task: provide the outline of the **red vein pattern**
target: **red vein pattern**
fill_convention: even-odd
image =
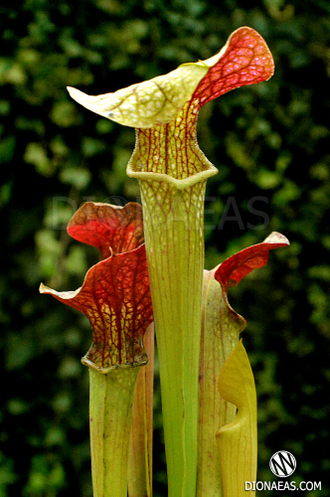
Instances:
[[[136,145],[130,164],[135,173],[148,172],[166,174],[174,178],[182,180],[202,171],[207,171],[211,165],[200,149],[197,141],[196,128],[199,109],[208,102],[227,92],[245,85],[249,85],[262,82],[270,78],[274,71],[274,62],[265,40],[254,30],[246,26],[235,31],[229,39],[218,61],[214,63],[199,83],[196,89],[173,121],[150,128],[137,128]]]
[[[110,255],[110,247],[113,254],[121,253],[132,250],[140,245],[144,242],[142,211],[142,207],[136,203],[129,203],[122,207],[101,203],[87,202],[74,214],[68,225],[67,230],[70,236],[79,241],[98,248],[103,259]]]
[[[261,268],[267,264],[269,251],[278,248],[288,246],[289,242],[286,237],[274,231],[265,241],[247,248],[228,258],[220,265],[215,273],[215,278],[221,285],[225,293],[227,293],[229,287],[235,286],[247,275],[254,269]]]
[[[202,79],[194,93],[193,99],[198,99],[201,106],[225,93],[242,86],[254,84],[268,80],[273,75],[274,69],[274,62],[270,50],[261,35],[251,28],[247,27],[242,27],[237,30],[230,36],[224,53],[217,63],[211,67],[206,76]]]
[[[93,343],[86,356],[82,359],[83,363],[104,372],[119,366],[128,366],[147,363],[147,356],[143,343],[143,336],[147,327],[153,320],[153,315],[145,248],[143,241],[143,232],[141,208],[138,204],[129,204],[123,208],[102,204],[87,203],[80,208],[70,222],[68,230],[76,239],[99,248],[102,260],[91,268],[87,273],[82,287],[75,291],[57,292],[42,285],[40,292],[53,295],[58,300],[83,313],[89,318],[93,331]],[[110,257],[103,258],[106,252],[110,253],[109,246],[112,250]],[[122,253],[115,253],[119,248],[124,249]]]

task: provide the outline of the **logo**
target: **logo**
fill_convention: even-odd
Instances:
[[[296,459],[289,451],[282,450],[273,454],[269,461],[269,467],[271,471],[275,476],[280,477],[287,477],[293,474],[297,466]]]
[[[244,489],[246,492],[265,491],[277,491],[281,492],[286,491],[314,491],[322,489],[322,481],[302,481],[296,482],[290,478],[284,479],[287,477],[291,476],[295,471],[297,467],[296,459],[293,454],[285,450],[281,450],[273,454],[269,461],[269,467],[271,471],[275,476],[280,478],[279,480],[271,481],[245,481],[244,485]]]

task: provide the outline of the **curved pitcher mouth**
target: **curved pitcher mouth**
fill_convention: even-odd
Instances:
[[[164,182],[169,184],[179,190],[183,190],[192,186],[199,182],[207,180],[208,178],[218,173],[218,169],[210,163],[208,167],[203,170],[188,177],[183,179],[177,179],[167,174],[159,173],[147,172],[135,171],[131,164],[129,163],[127,167],[127,175],[130,177],[135,178],[142,181],[149,181]]]

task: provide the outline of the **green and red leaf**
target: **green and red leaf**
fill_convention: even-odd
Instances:
[[[142,210],[141,205],[136,203],[129,203],[122,207],[112,205],[104,203],[99,203],[87,202],[81,206],[73,216],[68,225],[67,230],[71,237],[79,241],[95,247],[99,249],[102,259],[107,258],[112,253],[117,254],[129,251],[134,249],[141,245],[144,241]]]
[[[263,242],[246,248],[225,260],[218,268],[215,273],[215,278],[221,285],[225,293],[227,293],[229,287],[235,286],[247,275],[254,269],[261,268],[267,264],[269,251],[278,248],[288,246],[289,242],[285,236],[277,232],[273,232],[270,236],[266,238]]]
[[[71,97],[86,108],[96,113],[121,124],[138,128],[151,128],[174,121],[186,104],[197,102],[200,107],[213,99],[229,91],[242,86],[261,82],[270,78],[274,71],[274,61],[265,41],[256,31],[248,27],[243,27],[238,29],[232,34],[223,48],[218,54],[204,61],[183,64],[170,73],[109,93],[95,96],[86,94],[72,87],[67,87]]]
[[[131,204],[123,208],[114,207],[107,204],[97,204],[87,203],[80,208],[69,223],[68,231],[77,239],[98,248],[103,259],[87,272],[83,285],[75,291],[58,292],[42,285],[39,292],[53,295],[58,300],[83,313],[89,318],[93,331],[93,343],[82,362],[103,372],[119,366],[142,364],[146,363],[147,357],[143,343],[143,336],[147,327],[153,320],[153,314],[145,249],[145,245],[140,243],[143,238],[141,207]],[[105,258],[106,251],[111,255]]]
[[[254,396],[254,383],[248,360],[242,344],[237,346],[240,334],[246,326],[246,320],[231,308],[228,301],[228,288],[239,283],[240,280],[254,269],[264,266],[267,262],[269,250],[286,246],[290,243],[284,236],[278,233],[272,233],[265,241],[247,248],[230,257],[211,271],[204,271],[204,282],[202,308],[202,322],[199,379],[199,422],[198,445],[199,449],[197,497],[208,495],[222,495],[223,488],[227,489],[224,495],[235,494],[236,489],[241,488],[242,476],[247,477],[255,474],[256,450],[255,423]],[[247,440],[249,448],[240,453],[239,463],[244,465],[243,470],[235,460],[242,446]],[[215,436],[219,431],[222,448],[222,456]],[[220,376],[220,396],[215,381]],[[236,418],[236,406],[241,409],[240,418]]]
[[[225,93],[242,86],[259,83],[267,80],[274,74],[274,62],[270,51],[265,41],[260,34],[251,28],[247,27],[242,27],[233,32],[229,38],[226,45],[219,54],[203,62],[211,67],[210,68],[195,90],[192,100],[197,98],[200,102],[201,106]]]

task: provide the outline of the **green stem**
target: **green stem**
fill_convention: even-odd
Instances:
[[[145,235],[149,275],[151,286],[160,369],[166,454],[170,497],[195,497],[196,486],[197,454],[198,377],[201,312],[202,279],[204,259],[203,220],[203,204],[206,179],[187,188],[179,189],[165,181],[140,181],[144,216]]]
[[[198,146],[196,138],[196,124],[199,101],[188,101],[172,122],[152,128],[138,129],[136,137],[136,147],[127,168],[128,175],[139,180],[142,201],[146,250],[154,315],[157,344],[159,356],[165,443],[168,475],[169,497],[195,497],[196,489],[197,458],[198,384],[198,374],[204,254],[203,217],[206,180],[217,172],[216,168],[208,161]]]
[[[131,430],[132,414],[132,406],[136,381],[139,367],[115,369],[105,375],[89,367],[90,375],[90,426],[93,493],[94,497],[127,497],[127,479],[128,457]]]
[[[245,326],[245,320],[229,307],[223,293],[221,285],[215,280],[214,275],[217,268],[211,271],[204,271],[201,341],[199,378],[199,400],[198,447],[198,472],[197,497],[223,497],[223,488],[221,468],[221,458],[219,446],[215,435],[221,427],[233,421],[236,414],[236,407],[222,398],[218,393],[217,380],[224,365],[239,339],[239,334]]]
[[[148,363],[140,369],[137,380],[133,406],[133,416],[129,456],[128,485],[129,497],[152,497],[152,459],[153,437],[153,391],[154,369],[154,324],[152,323],[147,329],[144,338],[144,345],[148,355]]]

